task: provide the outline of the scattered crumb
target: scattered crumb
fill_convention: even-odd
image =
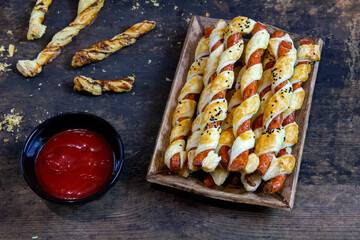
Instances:
[[[177,10],[178,8],[179,7],[175,5],[174,8],[174,10]]]
[[[106,70],[104,69],[102,69],[102,72],[106,72]]]
[[[149,64],[152,62],[149,58],[148,63]]]
[[[166,81],[171,82],[172,80],[170,78],[166,77]]]
[[[15,109],[14,108],[10,110],[10,114],[8,114],[4,115],[5,119],[0,123],[0,130],[4,129],[8,132],[14,132],[14,127],[15,127],[19,126],[23,117],[21,116],[17,113],[14,114]]]
[[[5,50],[4,46],[2,44],[0,47],[0,52],[4,52]]]
[[[163,34],[158,34],[158,37],[161,37],[162,35]]]
[[[0,72],[4,72],[11,71],[11,69],[7,69],[7,66],[8,68],[11,64],[10,65],[6,63],[1,63],[0,61]]]
[[[21,44],[27,44],[27,42],[18,42]]]
[[[12,30],[8,30],[7,33],[9,35],[13,35],[13,34]]]
[[[139,9],[140,5],[140,3],[136,2],[136,4],[132,6],[132,10],[136,10]]]
[[[4,139],[3,142],[5,143],[9,142],[9,139]]]
[[[155,7],[159,7],[159,2],[158,4],[156,0],[151,0],[151,1]]]
[[[177,42],[178,45],[181,45],[183,43],[181,42]]]
[[[130,95],[135,95],[135,92],[134,92]]]
[[[38,236],[32,236],[32,239],[38,239]]]
[[[185,20],[188,24],[190,22],[190,18],[186,18]]]
[[[210,15],[207,11],[205,15],[206,17],[210,17]]]
[[[15,50],[15,46],[12,44],[10,44],[8,48],[8,53],[9,53],[8,57],[13,57],[14,52]]]

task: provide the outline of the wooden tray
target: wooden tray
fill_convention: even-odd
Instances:
[[[266,206],[287,210],[291,210],[293,206],[301,161],[308,123],[313,92],[315,84],[319,63],[317,61],[313,66],[308,81],[303,84],[306,94],[302,108],[296,112],[296,122],[299,126],[299,132],[298,143],[294,145],[292,153],[295,157],[297,161],[293,173],[288,176],[285,182],[283,189],[274,195],[267,195],[258,190],[255,192],[246,192],[244,188],[240,185],[233,185],[229,184],[213,189],[206,188],[201,180],[190,175],[187,179],[175,174],[169,174],[168,169],[164,163],[164,155],[169,143],[169,137],[171,130],[171,121],[173,112],[177,104],[177,98],[186,80],[187,72],[194,60],[195,50],[198,42],[203,35],[203,30],[207,27],[214,26],[219,19],[200,17],[202,16],[193,16],[191,20],[185,41],[174,78],[157,138],[153,155],[150,162],[147,175],[147,181],[175,188],[213,198],[218,199],[235,202]],[[305,37],[282,30],[291,36],[296,47],[298,47],[300,39]],[[315,39],[315,43],[319,45],[321,51],[323,43],[322,39]],[[270,34],[279,28],[267,25]],[[227,23],[231,22],[228,19]]]

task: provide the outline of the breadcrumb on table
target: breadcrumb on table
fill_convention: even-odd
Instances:
[[[10,44],[8,48],[8,52],[9,56],[8,54],[9,57],[13,57],[13,55],[15,51],[15,46],[12,44]]]
[[[20,125],[20,124],[22,120],[23,116],[20,116],[19,113],[14,113],[14,109],[11,109],[10,114],[8,114],[4,115],[5,119],[0,123],[0,130],[5,130],[8,132],[14,132],[14,128]]]

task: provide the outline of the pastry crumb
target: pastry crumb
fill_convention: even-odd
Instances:
[[[179,42],[176,43],[179,45],[181,45],[183,43],[179,41]]]
[[[190,18],[186,18],[185,20],[188,24],[190,22]]]
[[[7,33],[9,35],[13,35],[13,34],[12,30],[8,30]]]
[[[9,142],[9,139],[4,139],[3,142],[5,143]]]
[[[173,81],[169,78],[167,76],[165,80],[169,82]]]
[[[106,70],[104,69],[102,69],[102,72],[106,72]]]
[[[206,17],[210,17],[210,15],[207,11],[205,15]]]
[[[6,68],[12,65],[11,64],[3,63],[0,62],[0,72],[7,72],[12,70],[10,69]]]
[[[178,8],[179,7],[175,5],[174,8],[174,10],[177,10]]]
[[[151,1],[155,7],[159,7],[159,3],[155,0],[151,0]]]
[[[14,132],[14,128],[20,125],[21,121],[23,117],[18,114],[20,113],[15,113],[14,114],[15,110],[14,108],[10,110],[10,114],[8,114],[4,115],[5,119],[0,123],[0,130],[5,130],[8,132]]]
[[[12,44],[10,44],[8,48],[8,55],[9,53],[8,57],[13,57],[13,55],[15,51],[15,46]]]
[[[152,64],[150,63],[152,62],[149,58],[148,63],[148,64]]]
[[[134,92],[130,95],[135,95],[135,92]]]
[[[5,50],[4,46],[2,44],[0,47],[0,52],[4,52]]]

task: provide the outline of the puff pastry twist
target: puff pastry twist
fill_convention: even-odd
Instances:
[[[135,24],[124,32],[115,36],[112,39],[100,42],[94,45],[89,48],[76,52],[72,59],[72,67],[75,68],[94,62],[99,61],[109,56],[113,53],[123,48],[124,47],[129,46],[135,43],[137,38],[142,35],[148,32],[154,28],[156,23],[153,21],[145,21]]]
[[[254,28],[255,22],[249,18],[241,17],[236,17],[231,22],[227,28],[224,35],[225,46],[226,50],[221,55],[216,71],[216,76],[205,88],[201,96],[199,103],[200,109],[203,109],[203,114],[201,124],[202,135],[201,135],[193,165],[198,166],[202,166],[202,169],[207,172],[213,172],[218,165],[221,159],[215,151],[219,141],[221,132],[220,123],[226,118],[227,110],[227,101],[225,98],[227,90],[232,88],[234,80],[234,74],[233,70],[234,64],[240,57],[243,51],[244,44],[242,38],[242,33],[249,33]]]
[[[309,79],[312,62],[320,60],[320,50],[318,45],[314,45],[312,39],[300,39],[300,45],[297,51],[297,62],[294,73],[290,79],[290,83],[292,84],[293,92],[291,102],[289,108],[285,111],[282,124],[285,129],[285,139],[282,145],[281,149],[277,155],[276,161],[271,163],[266,175],[266,180],[270,180],[265,185],[263,189],[264,193],[273,194],[282,189],[287,174],[291,173],[295,159],[292,158],[291,153],[291,148],[298,140],[298,126],[295,121],[295,111],[301,108],[305,96],[305,92],[301,84]]]
[[[260,99],[257,93],[257,83],[261,78],[263,71],[261,60],[262,55],[268,44],[270,36],[266,29],[268,28],[259,22],[257,22],[252,32],[252,36],[246,47],[245,56],[245,63],[246,69],[242,75],[240,85],[236,86],[237,90],[241,92],[242,100],[241,104],[237,106],[234,112],[233,122],[233,132],[236,137],[231,150],[231,155],[228,170],[233,171],[248,173],[254,172],[258,165],[259,161],[256,155],[254,154],[249,155],[249,150],[255,146],[255,135],[251,128],[251,120],[253,116],[258,110],[260,103]]]
[[[261,135],[256,143],[254,152],[259,158],[259,164],[255,173],[247,177],[243,173],[241,178],[247,191],[255,191],[261,182],[261,176],[265,181],[267,177],[266,173],[272,161],[276,162],[275,154],[280,151],[282,144],[285,139],[285,130],[282,126],[283,115],[290,105],[292,96],[292,86],[289,80],[293,74],[296,60],[296,50],[292,40],[288,34],[285,35],[283,32],[278,30],[273,33],[269,41],[268,51],[276,58],[276,62],[271,71],[272,75],[272,82],[271,87],[273,94],[266,107],[263,114],[263,127],[265,132]],[[295,159],[291,154],[287,159],[283,159],[289,162],[289,171],[291,172],[295,163]]]
[[[127,92],[131,90],[135,79],[133,76],[125,77],[121,79],[101,80],[96,80],[89,77],[83,76],[76,76],[74,79],[74,90],[87,92],[92,94],[93,95],[102,95],[103,92],[110,92],[110,91],[119,93],[120,92]]]
[[[17,68],[21,74],[27,77],[33,77],[42,71],[42,66],[53,61],[61,52],[61,48],[70,43],[73,37],[78,35],[81,30],[94,21],[98,13],[103,6],[105,0],[80,0],[78,10],[78,14],[76,18],[70,25],[54,35],[51,41],[39,54],[36,59],[32,60],[20,60],[17,64]]]
[[[209,37],[212,29],[206,29],[204,38],[203,36],[198,43],[195,53],[195,61],[191,66],[188,72],[186,83],[182,89],[178,98],[178,103],[173,114],[172,125],[172,129],[170,137],[170,144],[166,150],[164,162],[171,172],[177,172],[182,171],[181,175],[187,175],[186,168],[183,167],[187,159],[185,148],[186,138],[189,134],[193,117],[196,109],[196,98],[200,93],[203,87],[203,74],[209,53]]]
[[[41,38],[45,32],[46,28],[46,26],[42,24],[44,17],[48,10],[49,5],[52,3],[52,0],[37,0],[37,1],[32,11],[29,23],[29,27],[27,35],[27,39],[30,40]]]

